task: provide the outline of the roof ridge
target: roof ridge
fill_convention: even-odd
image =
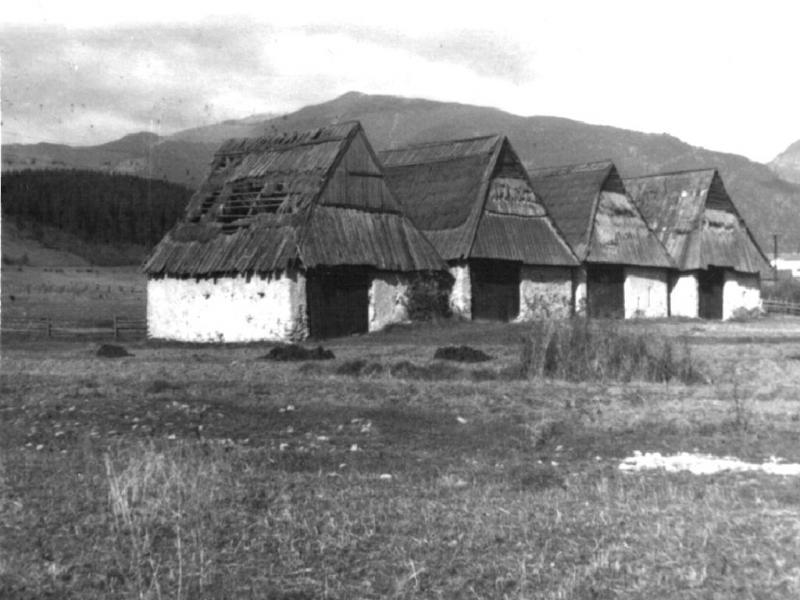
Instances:
[[[362,128],[360,121],[356,120],[352,120],[339,123],[329,124],[314,128],[292,132],[284,131],[273,134],[249,137],[235,137],[224,140],[216,150],[215,155],[245,154],[253,151],[282,150],[318,144],[328,142],[343,141],[349,137],[353,131]],[[245,146],[241,149],[228,150],[233,146]]]
[[[540,176],[545,176],[570,173],[582,168],[585,169],[588,167],[598,167],[590,170],[600,170],[600,168],[608,168],[615,167],[615,162],[611,159],[603,159],[601,160],[591,161],[587,162],[553,166],[549,167],[543,167],[527,170],[530,175],[540,174]]]
[[[694,168],[684,169],[654,173],[646,175],[642,175],[634,177],[624,177],[622,181],[628,181],[666,176],[679,175],[683,174],[707,172],[714,172],[719,173],[719,167],[707,167],[705,168]]]
[[[464,138],[452,139],[437,141],[423,142],[405,145],[397,148],[390,148],[378,151],[379,156],[386,153],[406,151],[407,150],[420,148],[445,145],[457,143],[468,142],[485,139],[507,137],[503,134],[497,133],[488,134]]]

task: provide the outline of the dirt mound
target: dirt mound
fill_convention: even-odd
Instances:
[[[493,357],[480,350],[467,346],[464,345],[460,346],[453,346],[441,347],[437,349],[434,355],[434,359],[446,360],[472,363],[492,360]]]
[[[286,361],[330,360],[335,358],[333,352],[320,346],[311,349],[295,344],[286,344],[273,347],[268,353],[261,358],[265,360]]]
[[[115,358],[133,356],[133,354],[129,353],[124,347],[112,344],[103,344],[98,349],[96,353],[97,357],[111,358]]]

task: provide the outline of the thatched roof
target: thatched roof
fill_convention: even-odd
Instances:
[[[359,265],[394,271],[437,270],[446,267],[430,243],[403,214],[385,183],[380,166],[359,123],[350,121],[305,132],[250,139],[232,139],[223,143],[214,155],[208,176],[188,205],[185,216],[154,249],[143,268],[149,275],[198,276],[279,271],[291,266],[310,268],[321,266]]]
[[[664,248],[650,230],[638,209],[626,192],[616,168],[611,160],[530,171],[530,175],[533,188],[568,241],[578,258],[585,262],[660,267],[670,267],[672,263]]]
[[[423,144],[385,151],[379,154],[389,186],[409,217],[427,236],[445,260],[454,260],[472,257],[519,261],[527,264],[575,266],[577,262],[568,245],[556,228],[531,188],[526,171],[505,136],[492,135],[468,139]]]
[[[716,169],[705,169],[653,175],[625,180],[625,185],[652,229],[666,248],[680,270],[706,269],[710,266],[729,267],[737,271],[754,273],[768,268],[768,260],[758,245],[725,189],[722,179]]]

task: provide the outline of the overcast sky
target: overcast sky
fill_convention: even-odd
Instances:
[[[0,14],[2,139],[4,143],[45,141],[96,145],[142,129],[164,134],[186,128],[259,113],[283,113],[353,90],[492,106],[520,115],[551,115],[649,132],[667,132],[693,144],[768,161],[800,137],[800,3],[789,1],[571,1],[459,4],[448,12],[430,0],[389,3],[332,1],[325,3],[218,0],[176,4],[139,0],[120,8],[109,3],[28,1]]]

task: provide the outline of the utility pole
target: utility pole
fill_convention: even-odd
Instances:
[[[778,277],[778,266],[777,262],[778,258],[778,234],[773,234],[773,253],[774,257],[773,264],[773,274],[776,281]]]

